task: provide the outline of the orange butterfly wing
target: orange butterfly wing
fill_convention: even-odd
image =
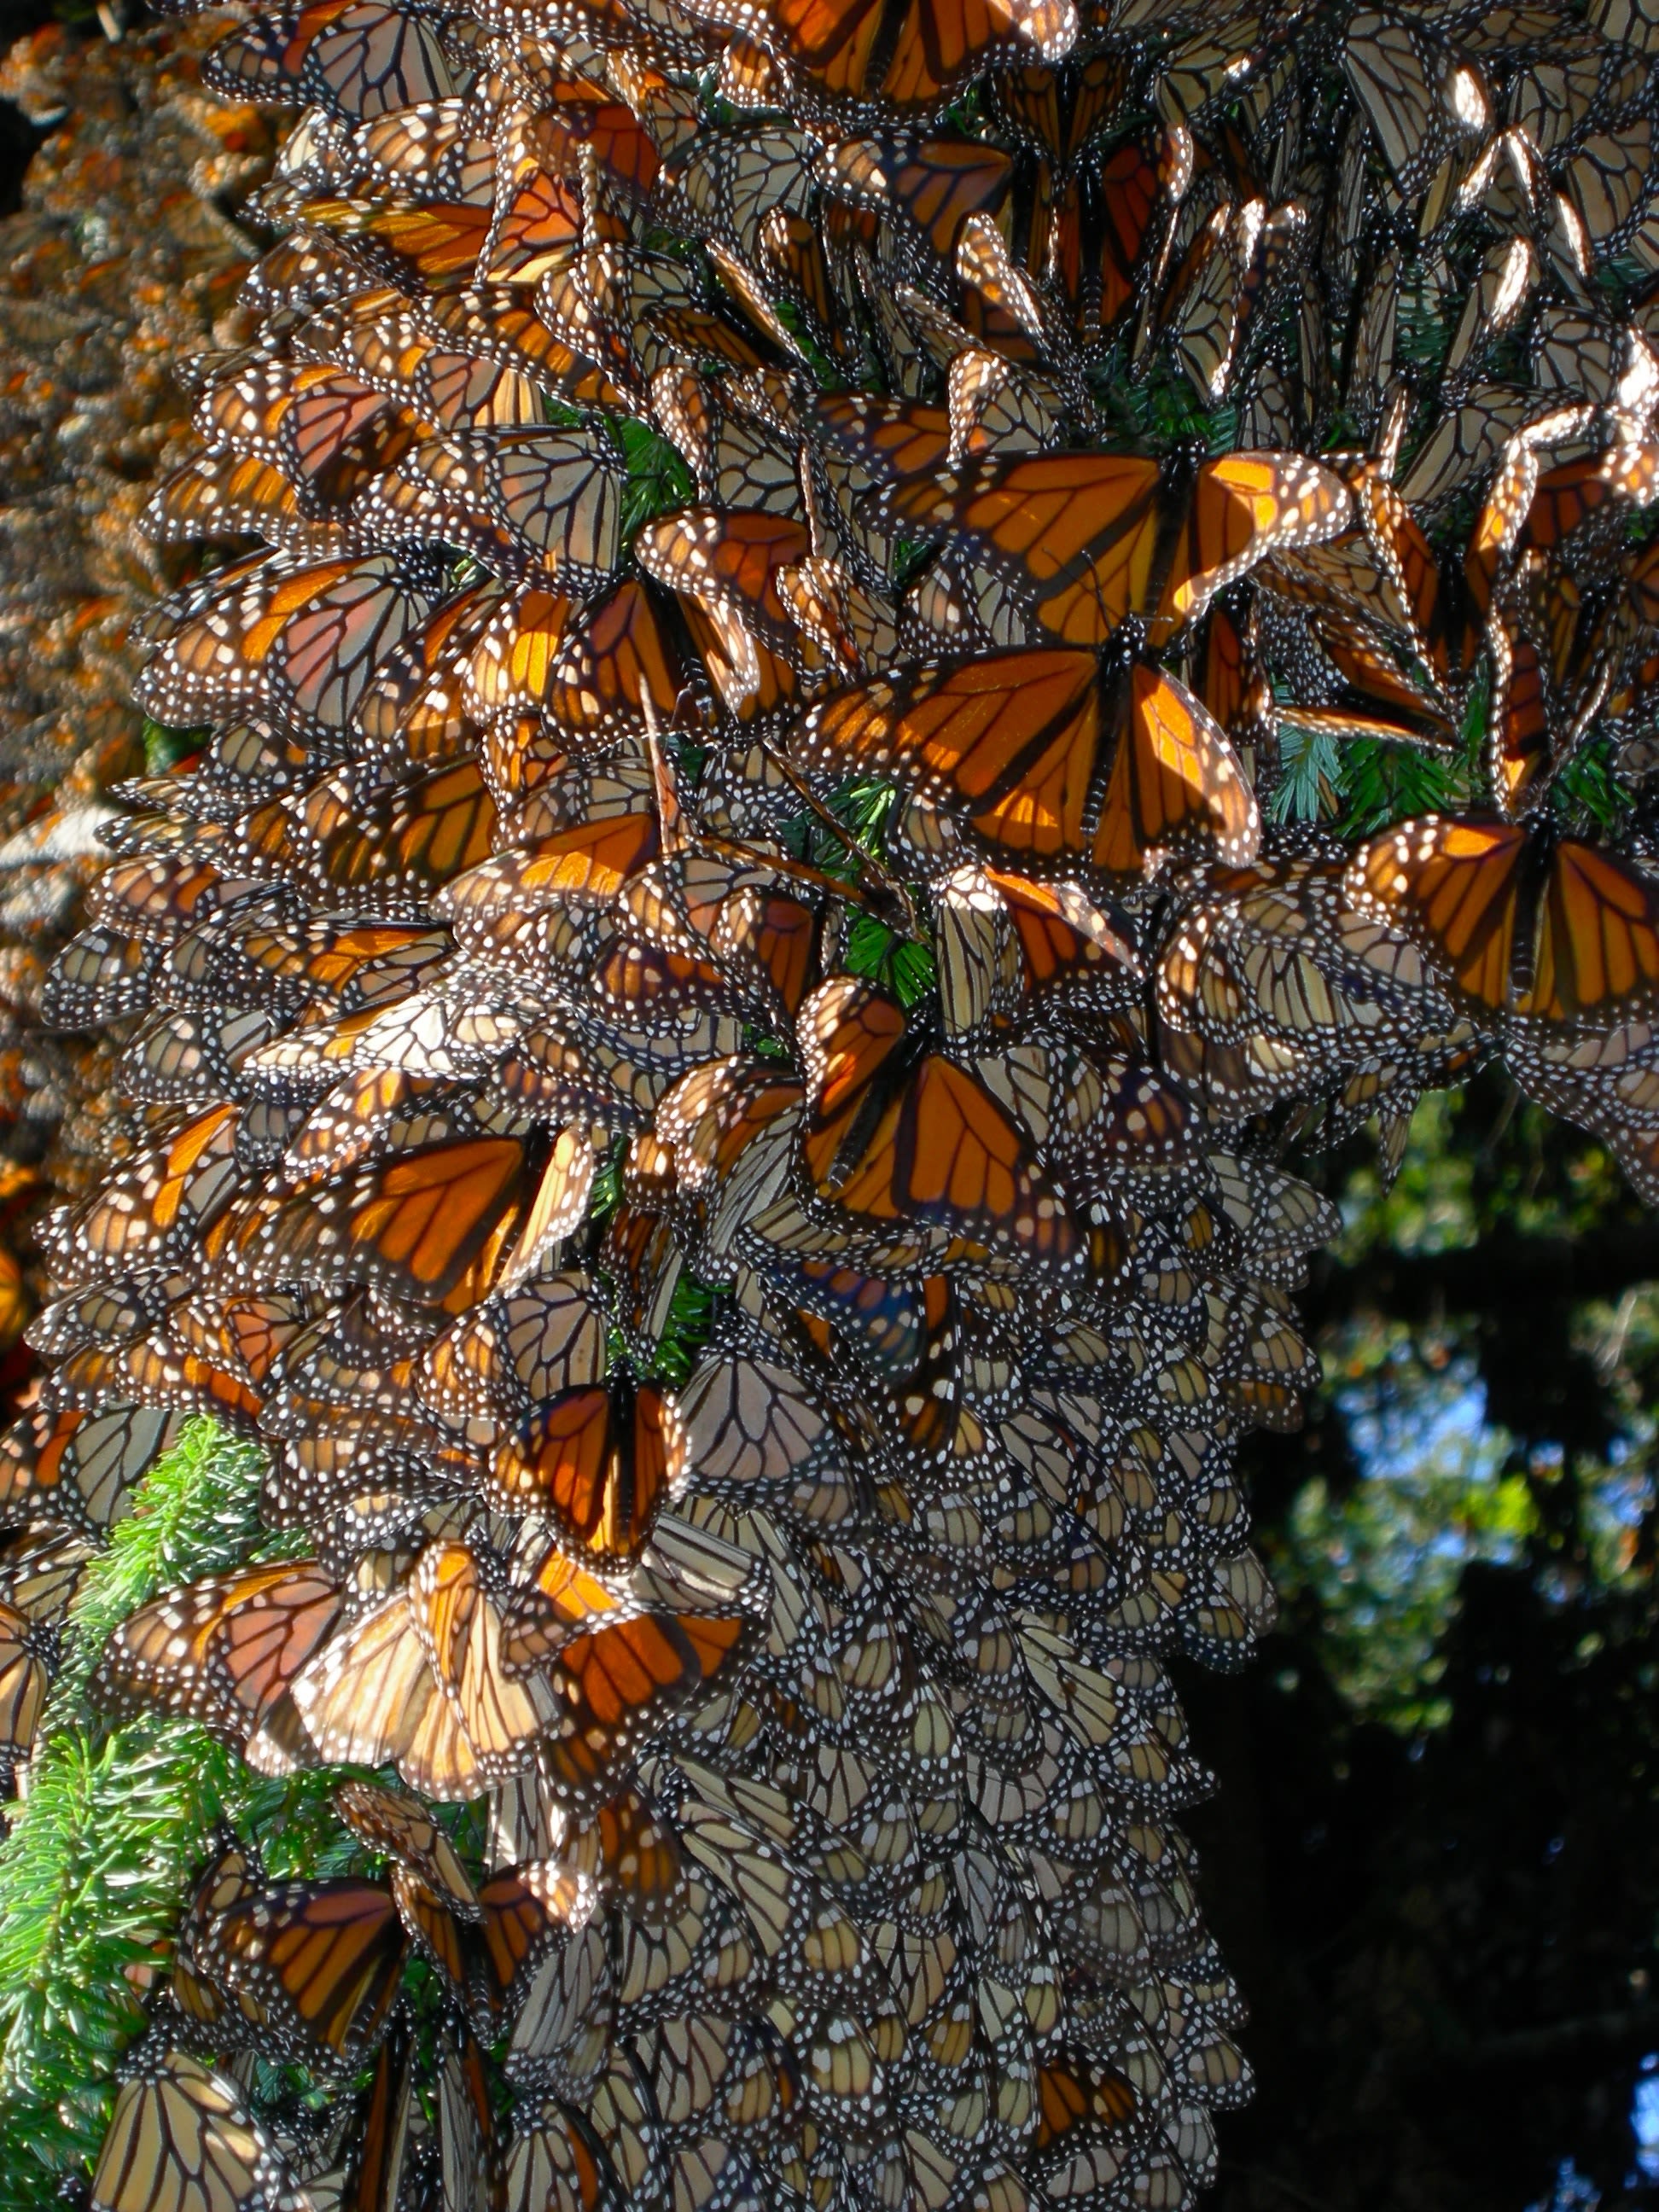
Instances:
[[[321,1186],[281,1202],[269,1217],[258,1207],[248,1216],[249,1239],[264,1261],[301,1280],[374,1279],[424,1304],[441,1304],[454,1291],[472,1263],[509,1220],[522,1191],[524,1147],[512,1139],[466,1139],[362,1164]]]
[[[1172,623],[1193,619],[1216,593],[1243,575],[1277,545],[1313,544],[1337,534],[1348,520],[1352,502],[1347,488],[1333,471],[1315,461],[1283,453],[1242,452],[1201,465],[1180,538],[1163,585],[1157,614]]]
[[[574,900],[600,904],[613,901],[627,882],[657,855],[661,841],[658,816],[653,811],[621,814],[578,824],[543,842],[527,853],[507,854],[476,868],[448,887],[443,902],[457,918],[477,919]]]
[[[748,1626],[741,1617],[650,1614],[574,1638],[562,1650],[556,1663],[560,1689],[572,1723],[570,1733],[544,1747],[544,1756],[556,1779],[570,1788],[586,1790],[608,1780],[644,1727],[698,1692],[740,1648]]]
[[[893,520],[926,531],[940,526],[970,538],[981,561],[1006,575],[1031,603],[1036,623],[1058,641],[1078,647],[1098,647],[1152,596],[1165,523],[1160,465],[1129,455],[1042,454],[963,471],[961,490],[941,489],[927,478],[898,487],[889,497]]]
[[[1087,854],[1086,815],[1102,747],[1103,694],[1097,659],[1090,653],[1041,648],[988,654],[925,671],[912,680],[882,678],[853,689],[811,714],[802,740],[811,765],[893,775],[958,817],[1000,852],[1041,860]]]
[[[1659,988],[1659,883],[1620,855],[1579,841],[1565,839],[1556,849],[1539,917],[1532,984],[1517,1003],[1516,1012],[1559,1021],[1605,1015],[1617,1005],[1632,1012]]]
[[[230,1733],[246,1735],[260,1723],[330,1632],[342,1609],[340,1588],[316,1567],[302,1563],[258,1567],[208,1579],[164,1595],[134,1611],[113,1634],[96,1680],[106,1696],[139,1692],[147,1700]]]
[[[1494,1013],[1507,1005],[1517,936],[1518,902],[1528,834],[1518,826],[1429,816],[1406,821],[1358,848],[1345,877],[1345,890],[1356,904],[1413,935],[1446,970],[1464,994]]]
[[[1091,855],[1096,865],[1111,872],[1139,876],[1152,854],[1201,848],[1230,866],[1253,861],[1260,845],[1261,823],[1255,799],[1226,735],[1207,710],[1182,685],[1154,668],[1138,666],[1132,672],[1129,720],[1119,744]]]
[[[1085,2057],[1061,2056],[1040,2067],[1037,2078],[1038,2109],[1036,2144],[1038,2150],[1050,2149],[1078,2129],[1115,2126],[1131,2118],[1137,2102],[1129,2082],[1122,2076]]]
[[[1029,990],[1038,991],[1107,969],[1127,982],[1138,974],[1133,946],[1114,928],[1104,914],[1062,886],[1057,887],[988,868],[984,876],[1000,896],[1007,909],[1023,958]]]
[[[819,1194],[855,1212],[884,1221],[920,1218],[981,1243],[1009,1242],[1035,1257],[1062,1261],[1073,1255],[1076,1241],[1057,1197],[1042,1182],[1024,1136],[988,1092],[969,1073],[938,1054],[927,1054],[896,1085],[888,1082],[888,1065],[905,1039],[904,1017],[894,1003],[870,988],[843,979],[824,988],[810,1006],[803,1051],[812,1109],[802,1139],[805,1164]]]
[[[407,1940],[391,1893],[382,1884],[348,1881],[282,1887],[233,1906],[221,1917],[213,1933],[234,1978],[246,1976],[258,1996],[275,1984],[309,2036],[342,2057],[357,2055],[385,2021],[399,1985]]]
[[[606,1561],[631,1559],[642,1548],[675,1474],[677,1432],[671,1401],[648,1384],[629,1394],[603,1386],[564,1392],[540,1408],[496,1454],[493,1477],[514,1511],[544,1511],[588,1556]]]

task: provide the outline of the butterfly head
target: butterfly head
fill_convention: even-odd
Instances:
[[[1101,651],[1102,672],[1104,677],[1125,673],[1146,656],[1148,635],[1147,623],[1141,615],[1130,614],[1118,625]]]

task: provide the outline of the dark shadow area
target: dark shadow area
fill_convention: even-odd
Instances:
[[[1249,1447],[1259,1536],[1287,1595],[1280,1626],[1249,1670],[1230,1679],[1180,1668],[1196,1747],[1218,1776],[1218,1795],[1189,1815],[1215,1930],[1252,2010],[1243,2041],[1259,2077],[1255,2102],[1221,2121],[1220,2212],[1626,2212],[1659,2203],[1659,1637],[1652,1569],[1653,1230],[1580,1138],[1516,1111],[1498,1084],[1475,1085],[1419,1148],[1394,1198],[1376,1202],[1370,1163],[1348,1157],[1328,1177],[1359,1228],[1317,1270],[1307,1302],[1328,1381],[1305,1431]],[[1458,1230],[1446,1249],[1425,1249],[1422,1224],[1454,1192]],[[1446,1589],[1430,1651],[1410,1604],[1439,1574]],[[1415,1552],[1409,1518],[1432,1474],[1437,1527]],[[1461,1426],[1423,1419],[1423,1405],[1468,1413]],[[1378,1562],[1401,1546],[1399,1594]]]
[[[1659,2202],[1637,2169],[1629,2117],[1642,2059],[1659,2046],[1653,1925],[1659,1822],[1653,1802],[1652,1635],[1580,1658],[1577,1620],[1548,1613],[1521,1573],[1471,1568],[1444,1679],[1454,1718],[1419,1751],[1382,1727],[1351,1727],[1309,1647],[1293,1636],[1275,1638],[1258,1669],[1233,1681],[1188,1682],[1195,1730],[1219,1773],[1220,1796],[1194,1818],[1217,1932],[1252,2002],[1247,2046],[1261,2076],[1255,2104],[1224,2125],[1220,2205],[1255,2212],[1303,2203],[1337,2212],[1514,2212],[1547,2198],[1564,2159],[1601,2189],[1604,2209]]]
[[[12,102],[0,100],[0,217],[16,212],[21,205],[23,176],[36,149],[49,133],[48,129],[30,121]],[[46,0],[0,0],[0,53],[3,53],[16,40],[62,17],[58,9]]]
[[[30,124],[14,104],[0,101],[0,216],[15,213],[21,206],[22,181],[30,160],[48,132]]]

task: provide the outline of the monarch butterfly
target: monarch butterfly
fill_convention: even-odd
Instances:
[[[1359,847],[1349,865],[1344,888],[1357,906],[1408,933],[1475,1009],[1560,1024],[1626,1018],[1650,1006],[1659,986],[1659,888],[1644,870],[1613,852],[1539,828],[1429,815],[1408,821]]]
[[[799,515],[802,496],[799,457],[794,447],[769,421],[726,407],[711,387],[710,380],[696,372],[664,370],[653,381],[653,404],[659,420],[696,475],[700,495],[708,506],[723,508],[756,508],[782,515]]]
[[[92,1535],[125,1515],[133,1487],[178,1439],[184,1422],[177,1413],[132,1405],[116,1405],[97,1411],[31,1412],[0,1437],[0,1518],[12,1522],[41,1515],[63,1520]]]
[[[413,1077],[400,1068],[373,1067],[362,1074],[349,1074],[313,1106],[289,1142],[282,1161],[286,1178],[295,1185],[313,1183],[419,1135],[431,1143],[475,1133],[477,1126],[468,1100],[458,1097],[435,1079]]]
[[[565,1716],[565,1731],[544,1745],[541,1757],[553,1784],[577,1799],[588,1801],[610,1795],[642,1736],[667,1714],[702,1694],[708,1682],[738,1660],[756,1638],[757,1624],[740,1614],[653,1613],[568,1638],[559,1645],[554,1665]]]
[[[84,1535],[49,1522],[33,1522],[0,1539],[0,1599],[33,1620],[50,1626],[58,1623],[82,1586],[94,1548]]]
[[[1316,709],[1284,705],[1273,708],[1270,718],[1280,733],[1292,732],[1306,744],[1314,739],[1405,744],[1425,750],[1446,750],[1453,744],[1455,733],[1446,726],[1425,716],[1422,720],[1395,720],[1370,711],[1372,702],[1360,694],[1355,703],[1335,702]]]
[[[1007,578],[1039,629],[1068,646],[1102,647],[1132,614],[1146,617],[1158,639],[1199,616],[1212,597],[1243,575],[1277,546],[1316,544],[1339,533],[1349,518],[1351,498],[1340,476],[1318,463],[1274,453],[1243,453],[1212,461],[1166,463],[1108,454],[1038,455],[975,463],[941,484],[926,477],[897,483],[883,496],[883,516],[896,532],[931,539],[965,539],[978,561]]]
[[[483,1942],[489,1970],[489,1985],[502,2011],[515,2012],[539,1967],[584,1920],[592,1905],[592,1890],[570,1869],[556,1860],[520,1863],[500,1871],[480,1887]]]
[[[80,1406],[94,1410],[123,1396],[141,1406],[208,1413],[224,1421],[230,1429],[247,1431],[257,1420],[261,1401],[240,1378],[190,1351],[179,1349],[163,1336],[151,1336],[123,1346],[89,1346],[68,1356],[43,1386],[42,1403],[52,1407]]]
[[[1627,437],[1589,455],[1543,469],[1541,455],[1549,442],[1564,442],[1582,427],[1582,409],[1567,409],[1512,434],[1471,532],[1464,563],[1465,579],[1475,608],[1484,617],[1522,548],[1534,547],[1547,554],[1583,534],[1616,524],[1628,508],[1649,506],[1659,494],[1659,441]]]
[[[302,1435],[318,1417],[337,1409],[381,1421],[410,1419],[411,1442],[429,1437],[432,1425],[418,1422],[410,1401],[416,1363],[405,1331],[386,1334],[365,1325],[364,1307],[354,1304],[334,1328],[314,1327],[303,1355],[286,1361],[283,1385],[269,1393],[260,1419],[268,1435]]]
[[[799,131],[775,125],[736,135],[699,132],[672,160],[670,173],[693,228],[731,254],[752,264],[768,215],[799,213],[808,198],[814,147],[811,140]]]
[[[420,1801],[376,1784],[355,1780],[342,1784],[331,1800],[337,1815],[370,1847],[386,1853],[415,1873],[443,1899],[449,1910],[465,1919],[476,1919],[481,1911],[476,1890],[447,1833]]]
[[[470,325],[451,308],[448,328],[440,327],[393,286],[365,292],[310,318],[295,336],[296,350],[313,365],[311,373],[323,389],[343,396],[353,385],[407,412],[430,429],[529,423],[543,420],[538,392],[517,349],[491,341],[489,325]],[[293,434],[279,421],[276,434],[292,442]],[[523,311],[507,327],[534,320]],[[368,401],[357,403],[367,415]]]
[[[247,278],[247,299],[258,313],[288,312],[302,314],[320,308],[361,287],[362,275],[352,261],[327,239],[297,233],[264,258]]]
[[[345,500],[357,487],[341,467],[351,448],[373,448],[364,434],[388,414],[387,398],[348,372],[323,362],[295,367],[266,363],[227,386],[216,387],[197,410],[235,452],[249,452],[276,463],[318,498],[332,505]]]
[[[495,1451],[490,1478],[507,1511],[532,1510],[546,1516],[586,1557],[604,1562],[635,1556],[647,1540],[657,1510],[677,1489],[684,1474],[684,1441],[672,1398],[649,1383],[634,1384],[618,1371],[603,1384],[567,1391],[539,1404]]]
[[[320,779],[299,805],[260,811],[244,825],[246,836],[289,871],[308,876],[324,897],[347,891],[366,909],[407,913],[414,900],[478,863],[489,851],[495,823],[494,803],[477,762],[464,758],[413,773],[388,774],[373,764],[348,768]]]
[[[157,956],[155,951],[124,931],[96,925],[78,933],[55,954],[41,993],[42,1017],[57,1027],[70,1030],[89,1029],[149,1006]]]
[[[459,929],[506,912],[532,913],[540,907],[568,902],[605,905],[615,900],[629,881],[658,855],[662,838],[655,811],[628,812],[579,823],[549,838],[526,852],[506,854],[475,867],[447,886],[438,902],[441,911],[453,917]]]
[[[134,1037],[119,1061],[118,1077],[129,1096],[144,1103],[173,1104],[221,1097],[236,1088],[241,1060],[272,1037],[276,1020],[267,1010],[240,1008],[220,1013],[167,1012],[152,1017]]]
[[[626,2200],[603,2144],[578,2109],[551,2098],[542,2104],[506,2148],[504,2175],[507,2212],[531,2212],[531,2208],[558,2206],[561,2212],[622,2212]]]
[[[125,1273],[136,1265],[161,1267],[181,1259],[234,1200],[243,1181],[234,1145],[239,1109],[234,1103],[222,1103],[183,1122],[167,1140],[130,1158],[98,1191],[71,1211],[54,1237],[52,1266],[58,1284],[68,1289]]]
[[[146,507],[145,533],[161,544],[258,536],[289,553],[317,560],[368,550],[369,540],[339,518],[309,514],[295,482],[279,468],[257,457],[216,454],[193,459],[167,479]]]
[[[672,1317],[675,1298],[684,1279],[684,1261],[671,1221],[647,1208],[625,1202],[616,1212],[606,1232],[600,1263],[613,1281],[616,1322],[625,1351],[641,1372],[648,1372],[655,1364]]]
[[[648,576],[693,600],[713,618],[733,623],[786,657],[799,651],[799,632],[777,589],[778,573],[797,567],[812,551],[808,531],[799,520],[761,511],[690,508],[659,522],[647,525],[636,537],[634,550]]]
[[[1127,1006],[1138,990],[1139,970],[1130,938],[1076,886],[1034,882],[1003,871],[968,864],[945,878],[935,895],[935,927],[942,1012],[948,1033],[963,1036],[988,1026],[1042,1027],[1049,1009],[1062,1024],[1066,1012]]]
[[[561,1393],[593,1385],[605,1371],[606,1318],[594,1286],[583,1274],[564,1272],[546,1273],[489,1297],[434,1341],[423,1356],[418,1386],[422,1397],[442,1413],[517,1421],[530,1416],[535,1406]]]
[[[1111,334],[1146,287],[1149,295],[1160,283],[1176,210],[1190,176],[1190,139],[1182,162],[1179,141],[1168,133],[1161,140],[1127,142],[1085,163],[1066,180],[1054,218],[1054,257],[1057,277],[1072,305],[1079,334],[1086,338]]]
[[[732,1056],[695,1068],[663,1097],[655,1118],[655,1134],[673,1155],[676,1185],[681,1198],[696,1201],[715,1194],[750,1146],[803,1103],[804,1091],[799,1079],[774,1062]]]
[[[489,137],[479,132],[476,109],[464,97],[411,103],[354,126],[343,149],[343,172],[356,184],[370,183],[388,192],[414,185],[437,199],[489,198],[493,185],[495,156]],[[329,164],[320,160],[306,175],[325,173]]]
[[[582,235],[580,197],[562,178],[543,168],[538,148],[512,143],[518,134],[510,132],[498,158],[497,191],[489,228],[479,256],[476,272],[480,283],[530,285],[568,258]]]
[[[121,1713],[138,1700],[194,1718],[238,1742],[258,1728],[282,1701],[289,1685],[327,1637],[343,1610],[340,1585],[312,1565],[257,1566],[210,1578],[164,1595],[137,1608],[113,1632],[93,1679],[94,1693],[107,1709]]]
[[[1411,199],[1422,191],[1460,136],[1482,133],[1491,116],[1489,96],[1473,65],[1459,60],[1418,20],[1382,9],[1362,9],[1350,17],[1342,56],[1342,66],[1381,153],[1402,194]]]
[[[1261,836],[1258,811],[1226,738],[1205,708],[1176,680],[1121,653],[1104,664],[1091,653],[1035,647],[954,660],[850,689],[809,715],[796,742],[811,766],[888,775],[959,818],[998,860],[1089,865],[1137,877],[1156,854],[1193,848],[1235,864],[1252,858]]]
[[[1203,1213],[1213,1232],[1225,1237],[1231,1263],[1289,1289],[1301,1280],[1306,1256],[1331,1237],[1335,1215],[1329,1201],[1306,1184],[1261,1162],[1221,1152],[1207,1156],[1213,1184],[1211,1194],[1192,1200],[1192,1211]]]
[[[405,587],[396,562],[382,553],[311,567],[280,560],[262,565],[246,582],[181,623],[158,645],[137,686],[143,708],[166,726],[179,727],[232,718],[240,709],[263,708],[301,729],[343,731],[349,723],[379,662],[432,611],[422,592]]]
[[[464,747],[467,726],[459,696],[458,672],[501,601],[498,586],[485,581],[456,595],[390,655],[358,704],[356,724],[374,750],[400,765],[449,763]]]
[[[465,1545],[440,1543],[425,1548],[407,1584],[338,1633],[295,1677],[290,1694],[302,1729],[317,1756],[334,1763],[394,1764],[410,1786],[438,1801],[468,1798],[530,1762],[538,1739],[558,1723],[559,1705],[539,1677],[512,1681],[501,1671],[501,1599],[494,1575]],[[268,1729],[251,1739],[246,1755],[256,1766],[283,1771],[293,1759]]]
[[[896,1003],[866,983],[840,977],[820,988],[803,1006],[799,1031],[809,1108],[802,1133],[802,1155],[814,1191],[851,1212],[888,1223],[913,1218],[1050,1265],[1066,1266],[1078,1255],[1077,1237],[1059,1197],[1047,1183],[1018,1128],[971,1074],[927,1048],[925,1037],[912,1031]]]
[[[606,84],[624,95],[622,99],[609,97],[592,82],[562,78],[550,88],[551,98],[536,118],[532,135],[541,161],[573,176],[580,173],[582,149],[589,148],[608,179],[635,194],[647,194],[657,181],[661,162],[647,118],[675,117],[674,129],[683,127],[695,112],[659,70],[642,65],[638,56],[619,54],[606,68]]]
[[[451,950],[447,933],[429,925],[368,921],[343,924],[331,918],[287,928],[255,924],[242,939],[240,949],[264,988],[285,987],[301,999],[302,1019],[315,1020],[325,1013],[345,1015],[361,1012],[414,987]]]
[[[950,465],[953,469],[991,452],[1009,454],[1041,452],[1059,442],[1059,424],[1035,380],[1021,375],[996,352],[983,347],[967,347],[953,357],[947,375],[947,398],[951,424]]]
[[[1011,189],[1015,172],[1014,160],[999,149],[975,139],[891,136],[846,141],[830,150],[819,169],[826,188],[851,204],[872,209],[948,265],[962,225],[971,213],[995,213]]]
[[[750,1009],[750,1002],[714,963],[687,953],[627,938],[617,938],[589,970],[588,981],[603,1015],[629,1030],[651,1034],[678,1029],[687,1014],[714,1009],[739,1017]]]
[[[626,395],[598,362],[566,344],[519,292],[511,288],[473,285],[458,290],[415,291],[408,309],[430,339],[512,370],[577,405],[622,406]]]
[[[622,889],[619,902],[645,938],[656,946],[714,972],[705,997],[728,997],[740,1012],[755,1012],[780,1028],[792,1018],[817,970],[818,918],[810,904],[781,889],[769,867],[684,849],[650,864]],[[661,973],[660,987],[672,991],[680,976],[672,969]]]
[[[1297,200],[1271,209],[1258,197],[1219,206],[1175,276],[1160,313],[1160,331],[1202,403],[1213,407],[1231,389],[1253,321],[1273,304],[1275,284],[1299,256],[1309,225],[1308,210]]]
[[[920,1356],[924,1312],[916,1284],[872,1270],[896,1264],[891,1252],[871,1254],[867,1267],[837,1254],[836,1244],[850,1250],[854,1242],[844,1237],[823,1239],[830,1249],[805,1252],[780,1239],[778,1232],[798,1223],[812,1227],[788,1199],[757,1215],[743,1237],[744,1249],[753,1254],[780,1294],[793,1302],[808,1339],[826,1352],[836,1341],[851,1346],[855,1355],[885,1376],[908,1374]],[[804,1480],[791,1488],[791,1505],[808,1517],[833,1523],[852,1509],[851,1493],[833,1472],[821,1480]],[[920,1253],[898,1255],[919,1263]]]
[[[436,33],[426,18],[369,0],[316,0],[306,9],[281,10],[231,33],[214,51],[204,66],[204,77],[234,96],[252,90],[306,105],[325,104],[349,119],[366,120],[422,102],[448,99],[455,91]]]
[[[408,1941],[389,1889],[382,1883],[340,1880],[258,1887],[216,1914],[208,1939],[232,1986],[245,1989],[263,2010],[276,2046],[303,2062],[356,2068],[374,2046],[400,1985]]]
[[[258,1846],[246,1846],[228,1830],[218,1838],[220,1847],[198,1881],[178,1933],[170,1987],[173,2001],[189,2019],[218,2029],[221,2042],[238,2041],[247,2030],[262,2031],[267,2024],[267,2014],[253,1996],[223,1987],[223,1961],[213,1948],[212,1929],[219,1913],[256,1893],[264,1876]]]
[[[474,546],[481,561],[501,574],[533,571],[555,577],[569,591],[594,590],[605,585],[619,562],[623,472],[615,459],[586,436],[540,428],[456,430],[417,446],[381,476],[357,504],[385,537],[442,538]]]
[[[659,730],[701,726],[705,713],[698,695],[698,674],[672,622],[672,609],[640,578],[633,576],[587,608],[580,632],[567,639],[551,673],[544,708],[556,729],[575,746],[596,746],[622,733],[645,728],[648,709]]]
[[[572,1821],[562,1862],[603,1899],[621,1899],[631,1916],[641,1920],[665,1920],[675,1905],[684,1903],[684,1862],[675,1829],[642,1790],[631,1785]]]
[[[283,2212],[296,2202],[295,2177],[266,2132],[248,2113],[233,2082],[182,2051],[149,2051],[119,2092],[91,2185],[91,2212]]]
[[[434,1306],[442,1305],[494,1241],[498,1250],[524,1192],[525,1152],[517,1139],[465,1135],[454,1141],[411,1148],[348,1169],[316,1191],[303,1191],[278,1202],[273,1212],[252,1212],[238,1236],[245,1265],[258,1264],[273,1279],[325,1285],[352,1280],[376,1283],[398,1294]]]
[[[474,276],[489,228],[489,209],[465,203],[412,206],[404,202],[378,203],[332,196],[304,201],[301,212],[307,222],[317,229],[335,234],[344,241],[347,255],[362,276],[391,289],[417,290],[428,285],[441,286]]]
[[[1557,719],[1542,658],[1525,630],[1496,616],[1488,627],[1488,647],[1492,678],[1488,714],[1487,762],[1501,811],[1511,818],[1531,812],[1543,799],[1556,758]]]
[[[416,2088],[411,2037],[406,2027],[398,2022],[381,2044],[369,2085],[364,2092],[347,2138],[348,2195],[343,2201],[349,2212],[397,2212],[410,2137]]]
[[[1276,551],[1270,561],[1271,574],[1291,581],[1300,596],[1311,592],[1344,615],[1383,629],[1443,681],[1466,678],[1479,637],[1468,622],[1455,575],[1445,575],[1410,508],[1373,464],[1354,471],[1354,507],[1359,525],[1325,544]],[[1344,631],[1327,623],[1340,642]]]
[[[12,1769],[27,1760],[32,1752],[50,1678],[46,1653],[52,1647],[27,1616],[13,1606],[0,1601],[0,1764]]]

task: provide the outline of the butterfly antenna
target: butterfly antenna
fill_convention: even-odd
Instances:
[[[695,831],[695,842],[703,851],[774,873],[860,908],[896,935],[912,939],[921,938],[920,925],[906,887],[897,884],[860,886],[787,855],[744,844],[699,828]]]
[[[854,866],[861,897],[858,902],[902,934],[914,938],[921,934],[915,908],[906,887],[880,866],[787,759],[771,745],[762,744],[767,757],[800,799],[816,822],[840,843]],[[841,896],[849,896],[845,884],[839,885]],[[837,881],[826,876],[825,882]]]
[[[915,915],[904,889],[877,867],[835,817],[780,760],[777,763],[794,788],[860,863],[860,880],[856,886],[803,862],[719,836],[692,822],[682,807],[672,767],[661,743],[654,708],[647,691],[640,695],[647,753],[651,763],[665,857],[680,855],[690,846],[750,868],[760,867],[800,882],[820,891],[858,904],[897,933],[911,937],[919,934]]]

